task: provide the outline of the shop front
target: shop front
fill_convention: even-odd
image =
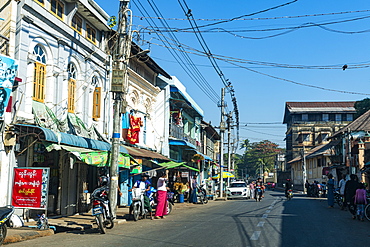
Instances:
[[[110,158],[110,149],[111,145],[108,143],[78,136],[53,131],[49,129],[31,125],[16,125],[17,135],[17,145],[15,153],[16,158],[14,167],[50,167],[50,174],[48,200],[48,213],[56,215],[72,215],[76,213],[87,212],[89,208],[90,193],[97,187],[98,175],[98,167],[108,167]],[[130,169],[130,158],[125,148],[121,146],[119,162],[119,168]]]

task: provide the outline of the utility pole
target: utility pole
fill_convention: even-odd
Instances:
[[[225,129],[224,114],[225,116],[224,110],[225,104],[224,100],[225,94],[225,88],[222,88],[221,91],[221,102],[220,106],[221,108],[221,113],[220,132],[220,172],[219,181],[220,187],[219,185],[220,193],[220,198],[223,198],[223,174],[224,156],[223,158],[224,152],[224,135]]]
[[[114,51],[113,52],[113,59],[114,65],[112,76],[111,90],[113,94],[114,101],[113,124],[113,129],[111,153],[110,168],[110,187],[109,198],[113,217],[116,217],[118,181],[118,162],[120,146],[121,128],[121,113],[126,111],[126,96],[128,87],[127,64],[130,53],[131,38],[130,37],[130,31],[127,31],[129,25],[127,25],[127,14],[130,10],[128,8],[129,0],[120,0],[118,25],[117,32],[118,36]]]
[[[350,130],[348,127],[347,133],[348,149],[348,153],[349,169],[349,173],[350,175],[353,174],[352,167],[351,149],[351,139]]]
[[[228,171],[230,174],[231,170],[231,124],[232,112],[229,112],[228,116],[227,114],[227,122],[228,138],[228,142],[227,146],[228,150]],[[230,186],[230,177],[228,177],[227,180],[227,186]]]
[[[303,146],[302,154],[303,156],[303,164],[302,168],[303,176],[303,189],[305,195],[307,193],[305,185],[307,179],[306,164],[305,148],[305,146]]]

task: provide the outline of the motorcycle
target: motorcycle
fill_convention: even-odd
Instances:
[[[335,190],[334,193],[334,202],[337,203],[340,208],[342,208],[344,204],[344,199],[342,195],[340,193],[339,188]]]
[[[139,220],[139,216],[143,216],[142,217],[144,220],[149,212],[144,206],[144,192],[142,189],[138,188],[133,188],[132,191],[132,199],[131,210],[130,210],[132,213],[134,221],[135,221]]]
[[[111,229],[115,226],[113,221],[114,219],[111,213],[108,196],[108,190],[109,192],[108,186],[104,186],[98,188],[94,190],[91,196],[93,209],[92,207],[92,215],[95,216],[96,223],[101,233],[104,234],[106,233],[106,229]]]
[[[174,192],[167,192],[167,215],[171,213],[174,205]],[[156,188],[155,190],[152,186],[149,191],[149,195],[148,196],[150,200],[150,203],[153,209],[156,209],[157,204],[156,200],[154,196],[156,192]]]
[[[7,233],[7,227],[10,227],[10,218],[14,212],[14,207],[12,206],[7,206],[3,207],[0,207],[0,245],[2,244],[6,237]]]
[[[287,193],[286,191],[286,196],[287,200],[291,200],[293,197],[293,193],[292,189],[288,189]]]
[[[255,190],[255,200],[257,201],[261,201],[262,197],[263,191],[261,187],[256,187]]]
[[[202,187],[198,186],[197,187],[197,201],[203,204],[207,204],[208,203],[208,199],[206,191],[202,185]]]

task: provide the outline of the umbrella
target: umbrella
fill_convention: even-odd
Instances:
[[[235,177],[232,173],[228,172],[223,172],[223,178],[231,178]],[[212,177],[212,178],[217,179],[219,178],[219,174],[217,175]]]

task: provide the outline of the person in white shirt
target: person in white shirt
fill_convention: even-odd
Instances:
[[[167,190],[168,190],[167,186],[168,174],[168,170],[166,170],[166,172],[161,171],[159,172],[158,173],[159,178],[157,182],[157,205],[156,209],[155,218],[157,219],[161,218],[164,219],[166,214],[167,214]]]
[[[338,185],[339,191],[344,201],[344,196],[346,181],[346,175],[344,174],[342,174],[342,179],[340,180]],[[343,203],[341,209],[344,210],[346,205],[344,204],[346,203]]]

